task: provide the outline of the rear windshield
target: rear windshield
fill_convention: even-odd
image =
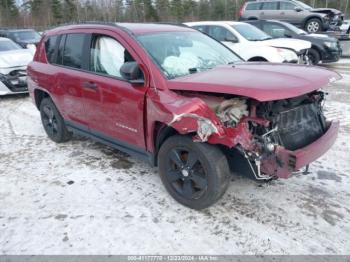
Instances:
[[[261,4],[262,3],[248,3],[246,7],[246,10],[260,10]]]
[[[9,51],[14,50],[21,49],[21,47],[17,45],[17,44],[10,40],[1,40],[0,43],[0,52],[5,51]]]

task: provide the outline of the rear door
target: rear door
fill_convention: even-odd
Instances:
[[[260,19],[280,19],[281,14],[279,8],[279,2],[277,1],[273,1],[269,2],[263,2],[261,7],[260,14]]]
[[[67,120],[82,127],[87,128],[88,125],[86,117],[86,112],[84,106],[84,89],[83,85],[84,81],[84,73],[86,61],[87,43],[90,34],[73,32],[62,35],[60,41],[57,53],[57,57],[56,64],[58,65],[57,72],[53,83],[57,83],[57,88],[55,92],[56,99],[58,100],[63,112],[61,112],[64,116],[65,120]]]
[[[84,91],[86,113],[90,131],[96,136],[100,138],[122,146],[145,149],[144,124],[144,113],[146,86],[142,84],[132,84],[123,78],[120,72],[121,66],[126,62],[137,61],[140,65],[142,62],[136,54],[117,33],[107,30],[95,30],[91,37],[89,45],[89,51],[86,53],[89,58],[88,67],[88,72],[84,78],[83,86],[85,86]]]

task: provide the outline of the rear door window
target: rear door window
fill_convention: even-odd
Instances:
[[[265,2],[264,4],[263,2],[262,9],[263,10],[278,10],[278,2]]]
[[[63,53],[66,39],[66,35],[62,35],[58,45],[57,55],[56,62],[57,64],[62,65],[63,61]]]
[[[55,58],[56,53],[56,49],[58,38],[58,36],[52,36],[48,38],[45,43],[45,48],[47,59],[49,63],[56,63]]]
[[[261,4],[262,3],[249,3],[246,7],[246,9],[247,11],[260,10]]]
[[[297,6],[293,3],[285,2],[280,2],[280,10],[294,10],[296,7]]]
[[[81,69],[83,66],[83,55],[85,40],[86,34],[82,34],[78,33],[79,34],[68,34],[65,41],[65,45],[63,55],[63,65],[66,66],[74,68]]]

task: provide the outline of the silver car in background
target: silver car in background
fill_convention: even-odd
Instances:
[[[342,25],[344,16],[341,11],[330,8],[313,8],[300,1],[294,0],[250,0],[244,4],[240,12],[240,20],[244,21],[245,20],[278,20],[291,23],[304,29],[310,33],[314,33],[328,30]]]

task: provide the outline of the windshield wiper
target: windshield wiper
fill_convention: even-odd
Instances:
[[[201,71],[213,69],[212,67],[199,67],[195,68],[190,68],[188,69],[190,74],[193,74]]]

